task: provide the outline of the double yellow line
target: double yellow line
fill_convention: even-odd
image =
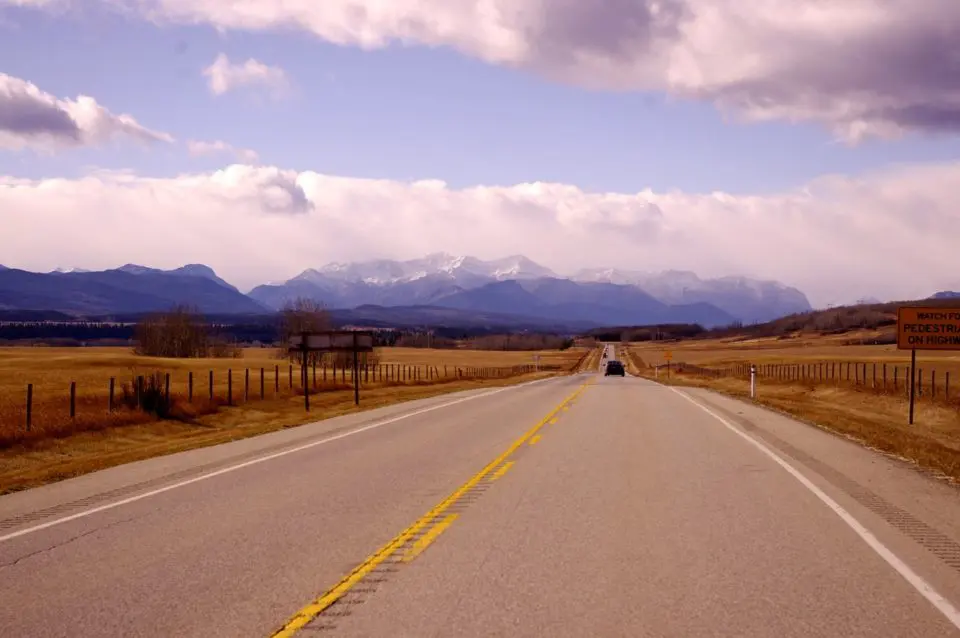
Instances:
[[[582,385],[564,400],[536,425],[511,444],[509,448],[449,496],[358,566],[328,591],[301,609],[273,634],[270,638],[288,638],[292,636],[344,596],[369,574],[425,529],[437,523],[402,556],[404,561],[412,560],[456,519],[456,513],[444,517],[445,512],[461,498],[491,474],[522,446],[591,384],[593,378]]]

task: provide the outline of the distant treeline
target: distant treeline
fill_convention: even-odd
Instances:
[[[136,339],[136,326],[148,318],[143,316],[112,317],[113,322],[91,321],[67,321],[60,317],[32,321],[0,319],[0,343],[36,343],[61,346],[100,345],[125,345]],[[451,327],[391,329],[371,326],[379,329],[375,333],[378,346],[404,345],[410,347],[432,347],[436,348],[453,347],[466,340],[488,337],[503,339],[508,330],[496,326],[472,328]],[[233,343],[271,345],[279,342],[281,331],[280,317],[269,317],[241,320],[206,316],[204,320],[220,339]],[[526,349],[524,343],[545,343],[544,339],[560,344],[569,338],[553,335],[521,334],[511,336],[522,340],[510,343],[509,349]]]
[[[530,333],[516,334],[496,334],[477,336],[462,336],[458,339],[425,333],[404,333],[400,335],[395,344],[400,347],[444,349],[464,349],[520,351],[557,350],[566,350],[574,345],[574,339],[570,337],[550,334],[534,334]]]
[[[613,342],[620,341],[639,342],[695,338],[707,332],[705,328],[697,324],[664,324],[660,325],[640,326],[625,326],[601,328],[590,331],[586,335],[601,341]]]
[[[0,340],[9,341],[16,341],[27,340],[31,341],[70,340],[79,342],[109,340],[121,340],[126,341],[134,337],[134,326],[130,325],[80,322],[70,323],[62,323],[26,322],[24,323],[0,323]]]
[[[799,332],[814,332],[824,334],[840,334],[855,330],[875,330],[897,325],[897,307],[914,305],[936,307],[951,307],[959,305],[957,299],[911,301],[845,306],[790,315],[768,322],[744,326],[739,324],[715,329],[705,332],[703,336],[709,338],[718,338],[738,336],[763,337],[784,337]]]

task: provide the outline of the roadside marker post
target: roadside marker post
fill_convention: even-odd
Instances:
[[[909,395],[909,418],[908,422],[911,426],[914,422],[915,400],[916,378],[916,350],[914,347],[911,351],[911,364],[910,369],[911,373]]]
[[[750,370],[750,398],[755,400],[756,396],[756,365],[751,363]]]
[[[916,361],[916,350],[960,350],[960,308],[952,308],[929,306],[904,306],[898,308],[897,319],[897,350],[911,350],[911,357],[909,395],[909,425],[914,423],[916,385],[917,378]]]

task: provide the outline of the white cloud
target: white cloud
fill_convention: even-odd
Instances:
[[[955,0],[733,0],[329,0],[235,0],[102,0],[160,24],[209,24],[221,29],[252,30],[302,29],[332,43],[378,49],[394,42],[449,47],[487,62],[531,70],[560,81],[605,89],[662,90],[674,95],[710,101],[744,118],[823,122],[848,142],[871,136],[894,137],[907,131],[950,132],[960,131],[960,3]]]
[[[270,66],[251,58],[240,64],[232,64],[227,56],[221,53],[210,66],[204,69],[203,74],[208,80],[208,85],[212,93],[216,95],[221,95],[229,91],[244,87],[258,86],[267,88],[274,96],[281,96],[289,87],[288,79],[284,70],[276,66]]]
[[[217,172],[159,179],[103,171],[80,179],[27,180],[0,177],[0,203],[6,232],[0,234],[0,251],[6,264],[44,271],[64,263],[97,269],[131,261],[164,267],[204,261],[241,287],[284,278],[327,262],[382,257],[409,258],[440,250],[491,258],[520,252],[563,273],[591,265],[647,270],[690,269],[703,276],[738,274],[775,278],[806,291],[816,305],[865,297],[915,298],[960,285],[960,207],[960,163],[908,167],[859,177],[827,176],[797,190],[769,196],[737,196],[721,193],[588,193],[570,185],[541,183],[456,190],[435,179],[411,183],[342,177],[236,164]],[[71,233],[50,233],[49,228],[71,228]]]
[[[130,115],[112,113],[91,97],[82,95],[74,99],[58,99],[27,81],[0,72],[0,149],[20,150],[26,148],[48,151],[69,147],[99,145],[115,138],[126,138],[142,143],[173,142],[173,137],[166,133],[151,130],[141,125]]]
[[[187,147],[190,154],[196,157],[223,154],[228,154],[232,155],[239,161],[245,163],[254,163],[258,161],[259,157],[257,153],[250,149],[237,148],[230,144],[220,140],[210,141],[187,140]]]

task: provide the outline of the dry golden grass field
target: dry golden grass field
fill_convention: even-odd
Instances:
[[[914,425],[908,425],[908,375],[910,352],[897,350],[895,345],[841,345],[862,338],[867,344],[879,335],[874,332],[827,336],[806,335],[791,339],[716,340],[690,341],[666,344],[630,344],[628,351],[636,370],[645,376],[654,376],[653,366],[664,365],[667,350],[672,354],[672,371],[669,381],[662,370],[657,379],[662,382],[706,387],[742,398],[749,398],[749,377],[726,375],[716,378],[697,373],[694,367],[678,374],[676,364],[685,363],[709,369],[729,370],[738,364],[755,363],[766,372],[773,366],[794,368],[788,376],[766,374],[758,377],[756,401],[888,453],[910,460],[953,479],[960,479],[960,352],[917,352],[917,371],[924,379],[916,401]],[[819,378],[826,366],[832,366],[838,378]],[[847,361],[854,364],[850,382],[845,377]],[[881,371],[886,363],[887,385],[883,386]],[[807,377],[796,377],[806,364]],[[894,369],[898,377],[897,388],[893,386]],[[950,378],[949,397],[946,386],[947,372]],[[873,377],[875,366],[878,377],[875,385]],[[861,372],[856,372],[856,363],[861,364]],[[930,380],[936,379],[935,393]],[[868,371],[864,380],[863,363]]]
[[[352,370],[338,370],[335,382],[332,368],[317,368],[315,387],[311,368],[307,378],[312,387],[310,414],[304,411],[299,368],[291,365],[273,349],[249,348],[237,359],[160,359],[134,355],[127,348],[35,348],[0,348],[0,494],[135,460],[250,436],[348,412],[470,388],[515,383],[551,374],[568,373],[590,353],[587,349],[535,352],[385,348],[379,350],[380,364],[361,371],[361,408],[353,405]],[[170,375],[170,394],[175,397],[174,420],[158,420],[149,414],[121,406],[122,387],[139,375]],[[32,385],[31,430],[26,429],[27,383]],[[115,378],[115,411],[108,412],[110,379]],[[76,383],[75,415],[70,418],[70,382]],[[189,373],[193,374],[193,402],[187,402]],[[540,354],[541,373],[532,372],[535,354]],[[211,370],[214,378],[212,402],[209,379]],[[261,399],[261,368],[264,379]]]

